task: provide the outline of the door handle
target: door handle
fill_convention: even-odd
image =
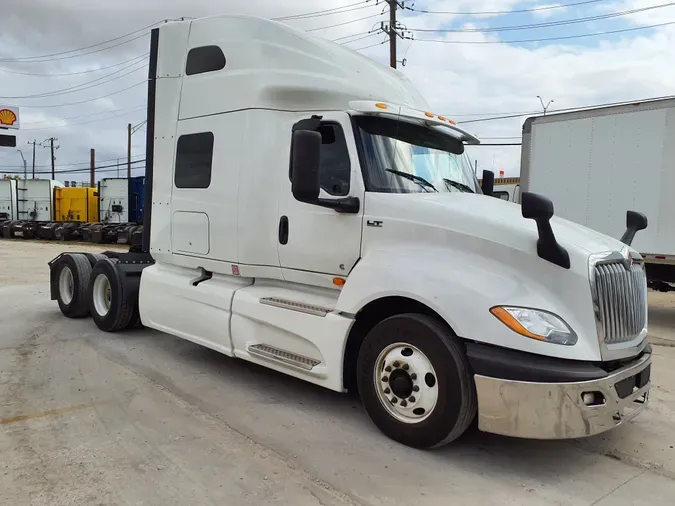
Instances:
[[[287,216],[282,216],[280,219],[278,232],[279,236],[279,244],[286,245],[288,241],[289,227],[289,222]]]

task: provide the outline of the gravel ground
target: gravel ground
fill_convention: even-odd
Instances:
[[[192,504],[393,505],[613,505],[672,504],[675,486],[675,296],[650,293],[650,338],[654,346],[653,387],[650,405],[636,420],[604,435],[580,440],[557,442],[525,441],[478,433],[434,452],[416,451],[389,441],[376,430],[354,397],[337,394],[154,331],[144,329],[115,334],[100,333],[90,319],[70,320],[60,314],[57,304],[49,299],[47,262],[64,250],[101,252],[100,246],[0,240],[0,505],[142,504],[163,506]]]

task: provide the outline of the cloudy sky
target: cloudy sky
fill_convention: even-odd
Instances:
[[[400,21],[410,39],[399,41],[399,58],[407,63],[399,69],[411,78],[426,97],[435,112],[450,116],[488,143],[518,143],[524,118],[543,111],[537,94],[554,110],[675,94],[675,3],[661,0],[513,0],[418,0],[404,2],[407,9],[399,12]],[[20,106],[21,126],[17,142],[31,168],[33,139],[43,145],[36,148],[36,172],[43,173],[51,168],[47,138],[56,137],[57,179],[88,181],[89,149],[95,147],[98,166],[122,165],[126,157],[126,124],[138,125],[145,120],[145,87],[149,38],[147,27],[161,20],[237,12],[284,19],[285,23],[344,44],[388,65],[387,37],[376,30],[387,17],[384,3],[370,0],[124,0],[1,0],[0,35],[0,105]],[[515,175],[519,174],[520,146],[481,146],[469,151],[480,167]],[[13,149],[0,148],[0,172],[23,172],[21,155]],[[145,129],[141,125],[133,136],[134,176],[143,174]],[[99,177],[116,177],[116,166],[99,169]],[[483,121],[487,118],[518,115],[518,117]]]

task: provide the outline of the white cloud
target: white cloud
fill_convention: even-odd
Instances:
[[[671,94],[675,86],[675,70],[671,65],[675,28],[665,27],[647,32],[631,32],[610,38],[582,39],[522,47],[494,44],[477,45],[422,42],[401,42],[400,58],[406,56],[408,65],[401,70],[417,84],[435,111],[463,120],[500,113],[540,111],[537,95],[554,100],[553,109]],[[265,0],[117,0],[111,3],[98,0],[3,0],[3,15],[0,19],[0,59],[55,53],[99,43],[165,18],[195,17],[231,11],[271,17],[304,13],[352,4],[357,0],[299,0],[280,2]],[[125,157],[127,123],[141,123],[145,115],[139,108],[116,116],[114,111],[129,109],[146,101],[143,86],[120,93],[113,93],[145,79],[144,70],[106,84],[74,93],[39,99],[14,99],[22,108],[22,122],[26,123],[18,142],[28,149],[25,142],[52,136],[59,137],[58,165],[89,160],[89,148],[96,148],[99,160]],[[80,72],[125,61],[147,52],[147,36],[141,40],[80,58],[66,58],[40,63],[0,63],[0,68],[29,73],[57,73]],[[117,67],[93,73],[58,77],[23,76],[0,71],[1,94],[8,96],[26,96],[83,84],[121,68]],[[330,38],[362,34],[386,18],[381,5],[333,15],[286,21],[290,25],[307,29],[340,23],[372,15],[367,19],[313,33]],[[439,28],[460,22],[466,27],[502,26],[522,23],[496,14],[479,17],[402,12],[401,21],[410,28]],[[415,4],[419,9],[460,12],[498,11],[548,5],[539,1],[497,0],[434,0]],[[483,147],[470,149],[471,157],[477,159],[481,168],[504,168],[509,176],[518,173],[520,151],[518,147]],[[499,121],[467,124],[466,128],[491,142],[513,142],[519,136],[524,117]],[[501,38],[531,38],[551,36],[547,29],[486,34],[417,33],[416,38],[468,41],[495,41]],[[675,20],[675,6],[624,17],[619,28]],[[613,12],[655,4],[652,0],[609,0],[591,9],[593,13]],[[571,8],[536,12],[529,19],[557,15],[568,19],[590,14],[588,9],[581,11]],[[384,64],[388,62],[387,44],[363,51]],[[598,22],[573,28],[575,34],[617,28]],[[356,48],[384,40],[380,34],[347,45]],[[134,154],[143,151],[143,131],[134,134]],[[96,101],[71,106],[43,108],[36,106],[78,102],[99,97]],[[48,165],[48,150],[38,149],[38,165]],[[0,159],[0,165],[21,164],[10,155]],[[51,130],[43,128],[68,124],[73,126]],[[91,115],[70,120],[64,118]]]

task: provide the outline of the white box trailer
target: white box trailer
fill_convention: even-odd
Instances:
[[[32,179],[27,180],[19,180],[17,183],[17,199],[18,205],[17,220],[45,222],[54,221],[55,211],[54,193],[56,188],[65,186],[60,182],[54,180]]]
[[[129,182],[128,178],[104,178],[99,183],[99,203],[100,209],[99,214],[99,218],[102,223],[107,223],[111,224],[118,223],[129,223]]]
[[[16,220],[17,218],[17,181],[13,179],[0,180],[0,222]]]
[[[651,350],[647,341],[646,280],[639,254],[627,244],[552,215],[551,202],[541,195],[523,194],[521,206],[491,196],[493,174],[485,172],[481,188],[464,148],[479,141],[454,123],[430,111],[425,99],[404,75],[347,48],[280,23],[247,16],[229,15],[167,23],[152,30],[149,66],[145,201],[142,241],[133,243],[128,253],[63,253],[50,262],[50,294],[68,318],[91,316],[101,331],[123,331],[137,323],[339,392],[356,388],[372,421],[388,436],[410,446],[428,448],[455,440],[476,420],[480,430],[528,438],[572,438],[601,433],[632,418],[646,406],[650,390]],[[610,311],[599,316],[593,310],[598,304]],[[616,290],[605,289],[609,275]]]
[[[598,108],[529,118],[523,126],[521,169],[521,190],[540,193],[552,200],[557,215],[608,235],[619,237],[626,228],[626,213],[628,209],[639,211],[648,218],[648,228],[636,235],[632,245],[645,259],[649,283],[652,288],[669,290],[675,278],[675,143],[675,98]]]

